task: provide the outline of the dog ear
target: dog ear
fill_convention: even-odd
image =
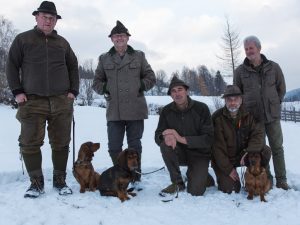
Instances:
[[[91,149],[92,147],[92,151],[95,152],[100,148],[100,143],[93,143]]]
[[[268,146],[266,144],[261,152],[261,166],[266,167],[269,163],[271,156],[272,152],[271,154],[271,148]]]
[[[126,149],[124,150],[123,151],[119,153],[117,160],[120,167],[126,168],[127,166],[127,158],[128,150]]]
[[[89,149],[86,143],[82,144],[79,150],[78,155],[78,159],[83,161],[85,157],[86,151]]]

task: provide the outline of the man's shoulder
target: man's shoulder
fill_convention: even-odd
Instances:
[[[173,104],[175,103],[171,102],[166,105],[164,107],[163,105],[162,112],[165,112],[171,109]]]
[[[224,107],[221,108],[216,110],[212,115],[212,118],[214,122],[217,118],[224,116],[223,115],[223,111]]]
[[[264,65],[267,66],[273,67],[277,69],[278,68],[280,68],[279,64],[276,62],[272,60],[268,60],[268,62]]]
[[[28,30],[20,33],[15,37],[17,38],[21,38],[33,35],[35,33],[34,29],[30,29],[32,30]]]
[[[196,100],[195,100],[191,98],[190,102],[191,106],[196,108],[198,109],[202,108],[200,109],[208,109],[208,105],[206,103]]]

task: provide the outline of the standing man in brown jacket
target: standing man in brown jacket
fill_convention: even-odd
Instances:
[[[244,164],[243,160],[248,152],[261,152],[265,162],[268,162],[265,166],[268,171],[268,164],[271,154],[270,148],[264,144],[264,133],[261,124],[255,122],[254,117],[248,112],[244,111],[243,107],[241,107],[242,103],[242,94],[239,88],[234,85],[228,85],[224,93],[223,97],[225,100],[225,106],[222,108],[217,110],[212,116],[214,127],[214,141],[212,153],[212,166],[217,177],[218,189],[226,193],[231,193],[232,191],[239,192],[241,187],[240,178],[237,171],[237,167],[243,166]]]
[[[145,58],[145,54],[141,51],[135,50],[127,44],[130,35],[128,29],[118,20],[116,25],[111,31],[109,36],[114,45],[108,52],[100,56],[93,83],[93,88],[95,92],[104,96],[107,102],[107,109],[106,113],[107,123],[108,143],[109,153],[114,165],[117,163],[117,158],[122,149],[124,136],[126,131],[128,147],[137,150],[141,157],[142,147],[141,140],[144,129],[144,119],[148,119],[148,111],[144,91],[150,90],[154,85],[156,81],[155,75],[151,67]],[[139,175],[136,180],[140,180]],[[138,166],[140,171],[141,165]]]
[[[71,138],[71,123],[73,115],[73,102],[75,97],[78,93],[79,86],[78,63],[75,55],[68,42],[54,30],[57,20],[62,18],[57,13],[54,2],[43,1],[38,9],[32,13],[35,17],[37,25],[31,30],[22,33],[18,35],[13,42],[9,52],[6,71],[9,85],[19,106],[16,117],[21,122],[21,133],[19,137],[19,141],[20,151],[24,160],[26,168],[30,178],[31,184],[23,197],[35,198],[44,193],[44,179],[42,171],[42,156],[40,147],[43,145],[46,123],[48,132],[49,140],[52,149],[53,173],[53,187],[58,190],[60,195],[72,194],[72,190],[67,185],[65,181],[66,177],[66,170],[69,151],[69,145]]]
[[[234,82],[241,90],[243,94],[245,108],[254,115],[257,120],[262,123],[271,148],[276,181],[276,187],[286,190],[290,188],[287,182],[283,143],[283,136],[280,122],[281,112],[281,103],[286,92],[286,89],[284,76],[280,67],[277,63],[267,59],[261,52],[261,44],[258,38],[254,36],[250,36],[244,39],[244,46],[246,57],[243,64],[236,69],[234,75]]]
[[[185,183],[180,170],[180,166],[187,166],[187,192],[195,196],[203,195],[207,186],[214,186],[214,179],[209,175],[208,170],[211,153],[211,148],[213,141],[213,127],[210,112],[206,104],[191,99],[188,95],[188,90],[189,86],[185,84],[182,80],[174,76],[171,81],[168,91],[168,95],[170,95],[174,101],[164,107],[161,111],[157,128],[155,132],[155,141],[160,147],[163,159],[169,171],[172,184],[162,190],[162,193],[173,194],[179,191],[185,190]]]

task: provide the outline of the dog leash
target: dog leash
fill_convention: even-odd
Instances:
[[[150,172],[144,173],[138,172],[140,171],[135,170],[135,174],[136,173],[140,175],[146,175],[154,173],[159,171],[165,169],[165,167],[162,167],[158,169]]]
[[[21,163],[22,173],[24,176],[24,171],[23,158],[21,151],[20,149],[20,159]]]
[[[73,137],[72,136],[73,142],[72,140],[73,143],[73,165],[72,169],[74,172],[75,160],[75,122],[74,115],[73,113],[72,123],[73,127],[72,125]]]
[[[245,168],[242,166],[240,167],[241,171],[241,178],[242,188],[245,188],[245,175],[244,177],[245,172]]]

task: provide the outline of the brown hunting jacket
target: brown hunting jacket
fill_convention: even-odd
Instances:
[[[264,141],[264,136],[263,129],[260,123],[256,123],[253,116],[249,113],[240,108],[237,118],[234,120],[232,119],[225,105],[223,108],[219,109],[213,113],[212,117],[214,126],[214,142],[212,150],[212,167],[218,167],[224,174],[229,175],[233,168],[240,166],[240,161],[243,155],[247,152],[260,152],[263,148],[265,146]]]
[[[281,111],[281,103],[283,99],[286,92],[285,79],[280,66],[276,63],[267,59],[264,55],[261,55],[263,61],[261,66],[255,69],[250,64],[249,60],[247,58],[243,61],[245,62],[237,68],[234,73],[234,84],[238,86],[241,90],[243,94],[243,103],[246,110],[252,113],[257,120],[267,123],[280,119]]]
[[[33,94],[41,96],[49,96],[65,94],[69,92],[73,93],[76,96],[79,90],[79,84],[78,63],[75,55],[68,42],[54,30],[50,35],[46,35],[36,27],[33,29],[22,33],[18,35],[13,42],[10,49],[7,62],[6,72],[9,86],[13,93],[15,95],[23,93],[28,94]]]
[[[154,85],[156,81],[155,75],[151,67],[148,63],[143,52],[135,50],[129,46],[122,60],[113,47],[110,51],[100,56],[93,83],[93,90],[97,93],[105,96],[107,103],[106,117],[108,121],[133,120],[140,120],[148,118],[148,110],[145,97],[144,96],[144,91],[150,90]]]

